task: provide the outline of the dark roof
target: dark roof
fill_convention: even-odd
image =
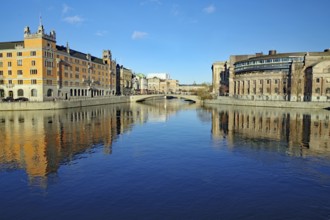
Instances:
[[[291,53],[279,53],[268,55],[270,54],[259,55],[259,56],[257,55],[253,57],[249,58],[248,59],[239,61],[239,62],[243,62],[249,60],[249,61],[253,60],[268,59],[274,58],[291,57],[302,57],[306,55],[307,54],[310,56],[330,56],[330,52],[293,52]]]
[[[11,49],[15,49],[15,48],[17,44],[24,45],[24,41],[14,41],[12,42],[0,42],[0,50]]]
[[[80,59],[88,61],[87,58],[87,54],[85,53],[80,52],[72,49],[70,49],[70,56]],[[94,56],[91,56],[91,61],[96,63],[103,64],[104,64],[102,59],[98,58]],[[67,53],[67,47],[63,46],[56,45],[57,50],[62,52]]]

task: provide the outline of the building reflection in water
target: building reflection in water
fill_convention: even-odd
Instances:
[[[102,146],[104,153],[108,154],[112,153],[111,145],[118,135],[130,129],[133,122],[132,113],[128,105],[124,105],[116,106],[114,105],[110,107],[101,107],[51,111],[40,111],[36,112],[32,111],[20,112],[2,112],[0,118],[0,137],[1,141],[0,150],[0,168],[6,170],[15,169],[25,169],[28,176],[30,184],[35,185],[47,186],[47,178],[48,174],[56,172],[61,164],[68,163],[75,159],[76,155],[87,152],[96,146]]]
[[[298,156],[304,156],[320,154],[330,156],[330,151],[329,147],[330,143],[330,129],[329,124],[330,112],[325,110],[308,110],[265,108],[222,106],[214,107],[207,109],[212,112],[212,136],[216,140],[226,139],[230,147],[239,139],[246,139],[250,141],[252,147],[268,147],[273,149],[283,150],[283,147],[288,154]]]
[[[112,143],[122,134],[131,130],[135,124],[142,124],[160,118],[157,122],[166,121],[169,116],[181,109],[183,105],[173,103],[167,106],[167,101],[158,103],[136,104],[124,104],[72,109],[67,110],[45,111],[5,112],[1,112],[0,119],[0,172],[21,169],[26,171],[29,180],[29,184],[46,188],[51,178],[56,178],[57,171],[61,165],[70,163],[79,157],[79,155],[92,152],[95,147],[102,147],[105,154],[112,154]],[[185,104],[186,108],[196,108]]]

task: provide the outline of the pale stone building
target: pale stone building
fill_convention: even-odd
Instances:
[[[229,96],[239,99],[252,100],[267,100],[296,101],[300,102],[307,101],[330,101],[330,52],[327,48],[324,52],[310,52],[288,53],[278,53],[274,50],[269,51],[268,55],[263,55],[261,52],[253,55],[236,55],[230,56],[229,62],[218,62],[212,65],[213,75],[213,88],[215,92],[219,89],[219,95],[220,91],[222,78],[220,73],[225,73],[228,78],[224,77],[225,83],[229,84]]]

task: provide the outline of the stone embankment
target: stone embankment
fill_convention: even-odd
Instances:
[[[216,99],[212,100],[204,100],[204,105],[229,105],[242,106],[263,107],[285,108],[291,108],[310,109],[325,109],[330,108],[330,102],[301,102],[279,101],[261,101],[245,100],[237,99],[229,97],[221,97],[221,96]]]
[[[130,101],[130,97],[126,96],[115,96],[111,97],[107,97],[97,98],[98,97],[82,99],[64,100],[59,100],[40,102],[1,102],[0,105],[0,111],[14,111],[37,110],[49,110],[60,109],[77,108],[82,107],[102,105],[122,103],[129,103]]]

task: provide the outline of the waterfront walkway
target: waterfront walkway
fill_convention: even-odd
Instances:
[[[204,105],[229,105],[242,106],[263,107],[285,108],[291,108],[310,109],[326,109],[330,108],[330,102],[304,102],[282,101],[264,101],[246,100],[238,99],[230,97],[220,96],[216,99],[212,100],[206,100],[204,101]]]

